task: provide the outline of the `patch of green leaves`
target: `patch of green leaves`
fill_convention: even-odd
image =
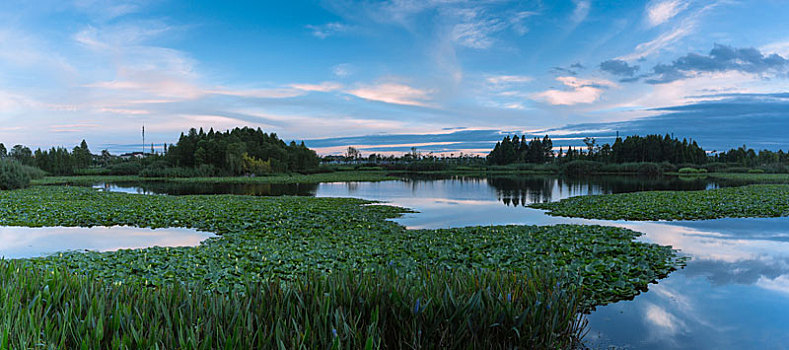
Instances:
[[[548,210],[548,215],[613,220],[698,220],[731,217],[780,217],[789,215],[789,185],[750,185],[752,186],[734,187],[702,191],[656,191],[573,197],[556,202],[532,204],[531,207]]]
[[[248,282],[277,279],[294,280],[309,270],[329,274],[341,271],[374,271],[388,265],[408,274],[424,268],[520,271],[536,268],[548,268],[565,272],[583,281],[585,304],[590,307],[632,297],[682,263],[671,248],[632,240],[640,233],[621,228],[571,225],[543,226],[500,226],[429,230],[410,230],[385,219],[399,216],[404,209],[347,198],[260,197],[222,195],[198,196],[149,196],[101,192],[86,188],[36,187],[29,189],[0,193],[0,224],[27,226],[98,226],[129,225],[141,227],[188,227],[222,234],[196,247],[170,248],[159,247],[103,253],[67,253],[31,260],[35,265],[50,269],[66,266],[70,271],[117,283],[159,286],[175,283],[199,283],[214,291],[227,292],[240,289]]]

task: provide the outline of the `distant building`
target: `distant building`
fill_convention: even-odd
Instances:
[[[147,157],[151,154],[140,152],[130,152],[132,153],[127,153],[120,155],[120,158],[126,160],[133,158],[141,159]]]

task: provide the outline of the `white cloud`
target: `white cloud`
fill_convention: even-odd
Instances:
[[[522,84],[530,82],[534,80],[531,76],[513,75],[499,75],[497,76],[491,76],[486,79],[487,82],[494,85]]]
[[[431,100],[433,91],[429,90],[419,89],[404,84],[396,83],[381,83],[381,84],[361,86],[355,89],[346,91],[348,93],[357,97],[369,100],[383,102],[393,104],[417,106],[427,107],[430,106],[429,101]]]
[[[628,61],[638,59],[652,55],[679,41],[694,32],[695,28],[695,21],[686,21],[670,31],[663,33],[653,40],[639,44],[632,53],[616,58],[621,60]]]
[[[342,64],[335,65],[332,69],[332,74],[336,76],[336,77],[343,78],[347,77],[353,74],[353,66],[350,64],[346,63],[342,63]]]
[[[680,23],[670,30],[664,32],[654,39],[637,45],[633,53],[617,57],[617,59],[629,61],[650,56],[659,52],[677,43],[681,40],[695,32],[698,23],[703,15],[724,2],[713,2],[696,10],[684,18]],[[655,13],[656,20],[662,19],[670,13],[670,8],[664,8]],[[667,20],[674,16],[687,7],[687,5],[679,5],[679,9],[677,13],[664,20]]]
[[[330,92],[339,90],[343,88],[343,85],[335,82],[324,82],[319,84],[294,84],[288,85],[292,88],[297,90],[315,92]]]
[[[571,19],[573,23],[577,25],[585,20],[589,13],[591,6],[590,2],[587,0],[574,0],[575,6],[576,6],[573,12]]]
[[[604,79],[582,79],[570,76],[556,77],[555,79],[570,89],[564,90],[551,89],[531,95],[533,98],[554,105],[566,105],[585,104],[592,103],[598,100],[605,90],[605,89],[618,86],[614,83]]]
[[[339,22],[333,22],[322,25],[307,25],[306,27],[311,30],[313,35],[318,38],[322,39],[342,33],[347,31],[351,28],[347,25]]]
[[[649,26],[652,27],[665,23],[687,8],[689,4],[687,1],[681,0],[667,0],[663,1],[653,1],[648,4],[646,10],[646,19]]]

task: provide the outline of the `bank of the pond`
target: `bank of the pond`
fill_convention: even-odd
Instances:
[[[416,271],[422,268],[441,269],[484,269],[516,271],[538,267],[565,271],[583,280],[585,303],[589,306],[604,304],[636,295],[650,283],[663,276],[682,263],[669,247],[635,241],[639,233],[621,228],[576,225],[475,227],[437,230],[409,230],[386,219],[399,216],[403,209],[346,198],[256,197],[225,195],[199,196],[146,196],[99,192],[89,188],[36,187],[28,189],[0,193],[0,224],[27,226],[93,226],[131,225],[141,227],[189,227],[222,234],[220,238],[212,238],[193,248],[152,248],[104,253],[71,253],[31,260],[33,264],[47,268],[65,266],[76,273],[90,273],[105,281],[159,286],[174,282],[200,282],[217,291],[231,291],[244,282],[277,278],[291,279],[311,270],[332,273],[338,271],[367,271],[387,265],[402,271]]]
[[[750,185],[702,191],[654,191],[574,197],[555,202],[530,204],[531,207],[548,210],[548,215],[610,220],[697,220],[723,218],[766,217],[774,217],[789,216],[789,185]]]
[[[160,182],[164,181],[176,183],[240,184],[285,184],[308,183],[343,182],[368,182],[398,180],[399,176],[392,176],[386,171],[346,171],[340,172],[309,174],[279,174],[267,176],[249,177],[206,177],[172,178],[141,177],[136,175],[122,176],[105,175],[97,176],[68,176],[46,177],[42,179],[32,180],[31,185],[71,185],[88,186],[98,183],[125,182]]]

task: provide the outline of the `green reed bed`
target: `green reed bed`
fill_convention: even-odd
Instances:
[[[578,344],[584,333],[585,321],[580,314],[580,289],[560,287],[558,278],[535,270],[516,273],[501,273],[482,271],[455,271],[421,272],[407,277],[390,269],[367,273],[342,273],[325,276],[309,273],[289,282],[246,283],[237,291],[226,294],[205,292],[205,286],[175,284],[154,288],[126,285],[109,285],[59,269],[50,272],[28,267],[25,263],[0,261],[0,348],[25,349],[128,349],[149,348],[172,349],[249,349],[253,348],[308,349],[329,349],[512,348],[547,349],[570,348]]]
[[[789,185],[751,185],[703,191],[655,191],[574,197],[555,202],[534,204],[530,207],[548,210],[548,215],[614,220],[699,220],[732,217],[774,217],[789,216]]]

